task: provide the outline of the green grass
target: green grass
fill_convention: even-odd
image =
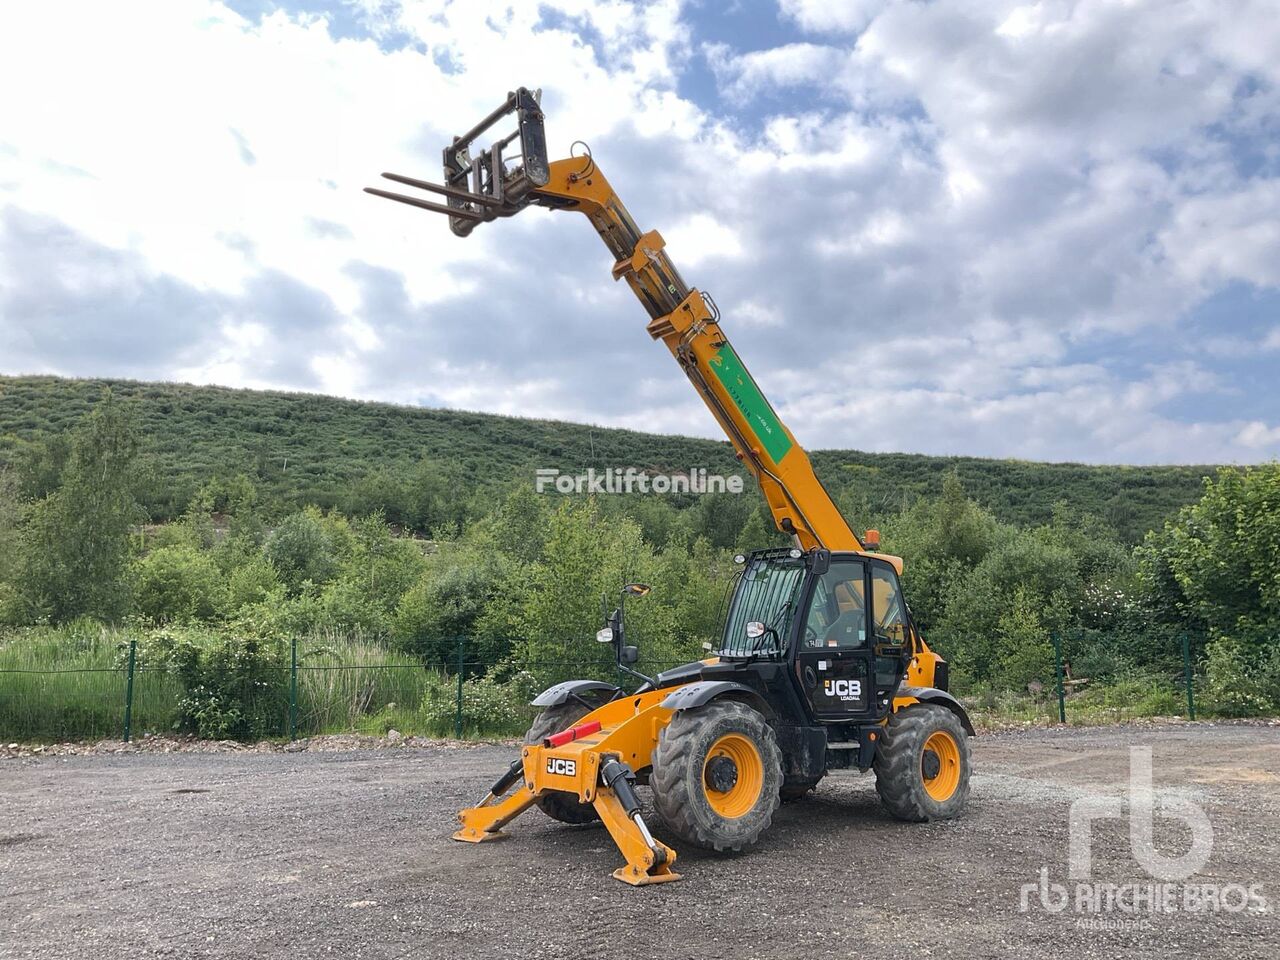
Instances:
[[[311,638],[300,646],[298,680],[299,728],[307,733],[356,731],[381,735],[394,728],[403,733],[425,732],[416,718],[427,692],[449,686],[449,679],[437,671],[428,669],[407,655],[394,653],[377,643],[360,637],[348,637],[331,633]]]
[[[1154,673],[1134,672],[1068,690],[1064,703],[1067,724],[1075,726],[1094,726],[1161,717],[1187,717],[1187,703],[1182,679]],[[1048,684],[1040,695],[1033,696],[1027,693],[987,690],[960,697],[977,727],[990,729],[1010,726],[1058,724],[1059,720],[1058,702],[1055,689]],[[1197,699],[1197,717],[1209,714],[1202,699]]]
[[[132,735],[175,732],[183,687],[163,664],[152,661],[147,630],[124,630],[77,622],[64,628],[36,627],[0,631],[0,741],[24,743],[114,739],[123,737],[127,678],[125,666],[130,639],[140,642],[133,697]],[[298,735],[354,732],[383,736],[393,728],[407,735],[452,736],[457,680],[360,635],[325,633],[299,640],[298,701]],[[479,689],[489,698],[475,703],[476,685],[468,683],[464,735],[477,737],[512,733],[511,715],[519,714],[521,730],[527,722],[525,703],[512,704],[510,693],[485,685]],[[282,705],[279,717],[271,718],[269,735],[284,735],[288,729],[287,707]],[[288,669],[279,671],[280,704],[287,704]]]
[[[287,507],[313,503],[361,512],[361,499],[376,496],[377,483],[362,487],[361,480],[380,472],[403,482],[422,457],[461,465],[460,486],[469,493],[516,480],[530,484],[536,467],[584,468],[631,465],[667,471],[699,466],[725,474],[742,471],[727,443],[560,422],[353,401],[323,396],[117,380],[85,380],[50,377],[0,377],[0,466],[17,458],[24,443],[70,429],[100,398],[106,386],[135,407],[147,442],[152,478],[141,498],[154,520],[179,516],[197,489],[210,478],[244,473],[259,485],[267,499]],[[863,497],[877,517],[902,509],[920,496],[937,496],[947,473],[957,472],[970,496],[1005,521],[1026,526],[1047,521],[1057,500],[1105,520],[1124,542],[1136,542],[1180,507],[1199,499],[1208,466],[1152,467],[1104,466],[822,449],[812,454],[817,471],[833,495]],[[694,498],[672,497],[670,502],[687,506]]]
[[[80,622],[59,628],[35,627],[0,631],[0,741],[43,742],[120,738],[123,732],[126,677],[124,666],[130,639],[139,640],[140,655],[134,690],[133,735],[173,732],[183,689],[161,664],[149,662],[147,631],[115,629]],[[453,736],[457,679],[431,669],[364,636],[328,633],[302,639],[299,644],[299,735],[353,732],[381,736],[394,729],[405,735]],[[1186,716],[1185,690],[1177,676],[1135,672],[1073,690],[1066,698],[1067,721],[1072,725],[1097,725],[1153,717]],[[526,689],[473,678],[464,686],[464,737],[516,736],[533,718]],[[1050,685],[1039,695],[988,690],[971,692],[961,698],[980,729],[1057,723],[1057,699]],[[287,695],[288,671],[280,671],[281,692]],[[280,716],[276,732],[287,732],[287,717]]]
[[[129,640],[137,636],[126,631],[86,624],[75,624],[64,628],[34,627],[0,633],[0,740],[26,742],[45,742],[123,737],[126,696],[126,659]],[[176,716],[175,708],[182,688],[162,670],[143,669],[135,675],[132,721],[133,735],[171,731]]]

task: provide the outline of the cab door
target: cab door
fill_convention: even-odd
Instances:
[[[879,718],[885,714],[904,672],[909,651],[909,622],[896,572],[890,564],[874,557],[844,558],[833,556],[828,570],[815,579],[797,635],[796,676],[817,720],[832,722]]]
[[[868,565],[863,559],[832,556],[828,570],[815,579],[798,631],[795,664],[797,679],[816,719],[832,722],[863,718],[876,710],[874,647],[868,642],[870,623],[868,607]]]

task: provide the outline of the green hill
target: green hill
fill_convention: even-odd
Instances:
[[[243,473],[255,479],[270,497],[284,504],[348,505],[358,482],[376,473],[406,476],[422,458],[456,465],[464,492],[516,480],[532,482],[535,468],[552,466],[575,473],[587,467],[634,466],[666,471],[703,467],[722,474],[740,470],[727,443],[679,436],[662,436],[579,424],[345,400],[325,396],[132,381],[0,376],[0,466],[16,459],[25,445],[68,429],[98,401],[107,387],[134,406],[147,438],[151,480],[142,499],[155,520],[179,515],[192,495],[209,478]],[[1046,520],[1058,500],[1104,519],[1131,543],[1180,507],[1199,498],[1203,478],[1213,468],[1194,466],[1160,467],[1101,466],[828,450],[812,452],[820,477],[837,498],[864,498],[875,515],[898,510],[919,496],[937,494],[947,473],[956,471],[969,494],[1005,521],[1028,525]]]

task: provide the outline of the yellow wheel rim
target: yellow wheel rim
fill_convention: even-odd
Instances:
[[[747,813],[754,807],[762,792],[764,780],[764,768],[761,756],[754,742],[744,734],[730,733],[719,738],[711,747],[703,764],[703,782],[707,799],[712,810],[719,816],[730,819],[739,818]],[[732,774],[726,774],[726,760],[732,762]],[[713,784],[728,788],[718,790]]]
[[[944,802],[954,795],[960,783],[961,765],[959,746],[950,732],[939,730],[931,734],[925,742],[922,754],[921,773],[926,792],[935,801]],[[930,754],[937,760],[936,773],[929,777],[933,765]]]

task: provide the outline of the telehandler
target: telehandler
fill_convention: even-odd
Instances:
[[[596,639],[613,644],[619,668],[643,681],[633,693],[599,680],[572,680],[549,688],[532,702],[541,709],[528,732],[521,752],[478,804],[461,812],[457,841],[482,842],[501,838],[503,827],[532,806],[563,823],[603,822],[626,861],[612,876],[634,886],[674,881],[677,852],[650,832],[635,792],[637,783],[651,787],[652,805],[670,837],[714,851],[741,851],[762,836],[782,800],[801,797],[832,770],[874,770],[879,796],[891,815],[911,822],[954,817],[964,809],[969,791],[971,722],[961,704],[948,692],[947,663],[929,648],[913,624],[899,584],[902,560],[879,552],[879,533],[857,537],[819,481],[805,452],[779,418],[730,344],[712,297],[687,285],[669,258],[658,231],[641,232],[588,151],[548,164],[539,93],[521,87],[480,123],[445,147],[443,184],[384,172],[384,178],[445,197],[445,204],[368,187],[373,194],[448,216],[452,232],[465,238],[479,224],[514,215],[531,205],[586,214],[614,258],[613,278],[625,279],[650,315],[647,332],[667,346],[759,484],[778,529],[791,536],[794,547],[757,550],[742,557],[718,650],[709,658],[647,677],[634,670],[638,648],[626,641],[625,598],[647,594],[647,586],[631,583]],[[514,113],[517,129],[482,150],[474,145],[490,128]]]

